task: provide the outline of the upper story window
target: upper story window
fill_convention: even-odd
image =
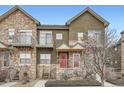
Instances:
[[[95,31],[91,30],[93,31],[88,31],[88,36],[89,38],[94,40],[95,41],[97,46],[101,45],[101,32],[99,31]]]
[[[56,36],[57,41],[58,40],[62,40],[63,38],[63,34],[61,33],[57,33]]]
[[[20,63],[23,64],[29,64],[31,60],[31,54],[27,53],[21,53],[20,56]]]
[[[52,31],[41,31],[40,34],[40,45],[45,45],[43,46],[47,45],[51,45],[53,41],[52,40]]]
[[[30,30],[20,30],[20,37],[18,38],[21,44],[22,43],[27,44],[31,44],[32,42],[32,31]]]
[[[8,32],[8,41],[9,43],[13,42],[15,33],[13,32],[15,31],[12,31]]]
[[[50,64],[51,58],[51,54],[40,54],[40,63],[43,64]]]
[[[84,33],[80,32],[78,32],[78,41],[81,41],[83,38]]]

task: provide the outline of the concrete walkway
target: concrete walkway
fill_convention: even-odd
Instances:
[[[107,87],[117,87],[117,86],[108,82],[104,81],[104,86]]]
[[[36,87],[45,87],[45,82],[46,84],[47,80],[40,80],[33,86]]]
[[[10,87],[18,83],[16,82],[10,82],[0,85],[0,87]]]

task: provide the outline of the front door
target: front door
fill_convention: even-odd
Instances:
[[[74,67],[79,67],[80,61],[80,54],[78,53],[74,53],[73,56],[73,61]]]
[[[60,67],[63,68],[67,68],[67,53],[61,53],[60,56]]]

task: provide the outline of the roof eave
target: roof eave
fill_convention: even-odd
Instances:
[[[17,6],[15,6],[2,15],[1,14],[0,21],[5,18],[5,17],[9,15],[18,9],[21,11],[30,18],[37,24],[39,25],[41,23],[33,17],[20,7],[16,5]]]
[[[92,10],[91,8],[87,7],[87,8],[80,12],[80,13],[73,17],[65,23],[67,24],[65,25],[69,25],[76,19],[80,16],[87,11],[91,13],[92,15],[96,16],[96,18],[102,22],[103,24],[104,22],[104,26],[107,27],[110,23],[102,17]]]

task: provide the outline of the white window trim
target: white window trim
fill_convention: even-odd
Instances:
[[[41,55],[46,55],[44,56],[49,55],[50,55],[50,63],[46,63],[48,64],[44,63],[41,63],[41,62],[39,64],[45,65],[49,64],[47,65],[51,64],[51,54],[50,53],[48,54],[40,54],[40,61],[41,61]]]
[[[56,40],[62,40],[63,38],[63,34],[61,33],[56,33]],[[57,37],[57,35],[58,35],[58,36]]]
[[[48,33],[52,34],[52,31],[50,30],[42,30],[41,29],[40,34],[44,33]]]
[[[79,39],[79,35],[82,35],[82,38],[84,38],[84,33],[83,32],[79,32],[77,33],[78,41],[81,41],[81,39]],[[81,37],[80,36],[80,38],[81,38]]]
[[[8,29],[8,31],[15,31],[15,29]]]
[[[31,65],[31,61],[32,63],[31,58],[31,54],[30,53],[20,53],[19,58],[20,65]],[[21,59],[20,55],[23,54],[24,57],[25,54],[29,54],[30,56],[30,63],[25,64],[21,63],[20,59],[21,61]]]
[[[32,33],[32,30],[19,30],[19,32],[23,32]]]
[[[14,39],[9,39],[9,36],[14,36],[15,34],[15,32],[13,31],[9,31],[8,34],[8,42],[12,42],[13,40]]]
[[[80,53],[73,53],[73,68],[80,68]],[[74,55],[79,55],[79,67],[74,67]]]
[[[45,31],[40,31],[39,40],[39,44],[44,45],[46,45],[47,37],[46,39],[46,34],[51,34],[51,41],[52,39],[51,45],[53,41],[52,31],[47,30]],[[41,36],[45,35],[43,36],[45,36],[44,40],[45,38],[45,42],[42,42]]]

